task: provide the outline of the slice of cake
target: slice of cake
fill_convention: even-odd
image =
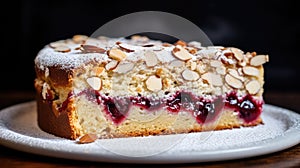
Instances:
[[[197,132],[213,130],[229,129],[244,126],[254,126],[262,123],[261,115],[263,102],[262,94],[264,81],[263,77],[264,71],[262,65],[268,61],[268,55],[258,55],[254,52],[245,53],[238,48],[216,46],[204,47],[198,42],[188,42],[179,41],[174,44],[169,44],[139,36],[134,36],[130,39],[101,37],[97,38],[90,38],[81,35],[77,35],[72,38],[51,43],[39,52],[35,60],[36,77],[35,86],[37,93],[38,115],[38,123],[41,129],[55,135],[71,139],[75,139],[86,134],[95,134],[100,138],[109,138]]]

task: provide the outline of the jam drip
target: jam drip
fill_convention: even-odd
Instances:
[[[173,113],[177,113],[183,111],[191,113],[199,124],[202,124],[214,121],[224,108],[232,109],[237,112],[239,117],[249,124],[254,121],[261,115],[262,109],[263,101],[255,100],[251,95],[247,95],[243,97],[238,97],[236,92],[231,92],[223,96],[218,96],[212,99],[208,99],[198,96],[196,96],[189,92],[183,91],[178,91],[173,95],[166,99],[155,99],[147,97],[141,96],[142,95],[127,97],[110,97],[106,95],[102,95],[97,91],[91,89],[87,89],[77,94],[78,95],[85,95],[89,101],[96,103],[103,106],[106,113],[111,119],[115,124],[120,124],[126,118],[131,107],[134,106],[140,107],[142,109],[151,112],[162,108],[166,108],[169,112]],[[67,107],[70,100],[74,95],[71,91],[68,96],[67,100],[64,101],[59,109],[60,112],[63,112]]]

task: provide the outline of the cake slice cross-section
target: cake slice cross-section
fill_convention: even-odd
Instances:
[[[189,42],[179,41],[174,44],[165,43],[139,36],[130,39],[101,37],[92,39],[82,35],[77,35],[72,38],[51,43],[40,51],[35,59],[35,68],[36,72],[35,87],[37,92],[38,122],[40,128],[45,131],[54,135],[70,139],[75,139],[87,134],[94,134],[101,138],[131,137],[140,136],[185,133],[228,129],[258,125],[263,123],[261,115],[264,102],[263,97],[264,73],[263,64],[268,62],[268,55],[259,55],[254,52],[244,52],[237,48],[231,47],[213,46],[203,47],[200,43],[195,41]]]

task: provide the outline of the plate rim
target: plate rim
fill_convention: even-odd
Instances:
[[[273,139],[269,139],[263,140],[268,143],[261,144],[263,143],[250,147],[238,147],[230,149],[226,149],[206,151],[202,152],[197,151],[191,152],[187,155],[187,154],[180,153],[173,157],[177,158],[170,160],[167,156],[159,154],[151,156],[141,157],[132,157],[115,154],[111,152],[111,154],[103,153],[85,153],[79,152],[71,153],[66,151],[43,148],[37,146],[20,143],[14,140],[0,136],[0,144],[13,149],[34,154],[46,156],[76,160],[87,161],[105,162],[116,163],[151,163],[155,164],[164,163],[187,163],[204,162],[221,161],[246,158],[263,155],[284,150],[300,143],[300,134],[295,134],[300,131],[300,124],[295,121],[300,121],[300,115],[294,111],[288,109],[273,105],[269,104],[264,104],[264,108],[269,108],[281,113],[283,113],[290,117],[294,117],[295,123],[286,130],[285,129],[284,134],[280,135]],[[23,107],[32,106],[36,106],[36,101],[34,100],[13,105],[0,110],[0,132],[6,130],[10,131],[11,134],[20,134],[9,129],[4,125],[3,120],[3,116],[10,114],[6,114],[13,109],[19,110]],[[202,158],[203,155],[206,155],[205,159]],[[220,157],[215,157],[217,153]],[[286,143],[288,138],[288,143]],[[69,140],[71,142],[75,141]]]

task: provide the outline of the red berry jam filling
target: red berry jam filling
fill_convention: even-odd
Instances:
[[[228,108],[232,109],[237,112],[238,112],[238,116],[246,122],[250,123],[258,119],[262,111],[263,101],[258,100],[254,99],[251,95],[247,95],[243,97],[238,97],[236,92],[229,93],[224,96],[219,96],[210,99],[198,96],[196,96],[189,92],[183,91],[179,91],[172,95],[168,98],[158,99],[151,98],[142,96],[142,95],[126,97],[111,97],[107,95],[102,95],[97,91],[88,89],[79,93],[78,95],[85,95],[89,101],[94,102],[98,104],[103,106],[106,113],[111,119],[115,124],[120,124],[127,116],[131,106],[136,106],[151,112],[162,108],[166,108],[169,112],[173,113],[177,113],[183,111],[191,113],[199,124],[203,124],[205,123],[214,121],[224,108]],[[68,103],[73,95],[72,91],[68,96],[68,99],[62,103],[62,105],[59,110],[61,112],[66,109]]]
[[[236,92],[232,92],[228,94],[227,93],[225,105],[226,107],[234,109],[237,112],[239,112],[239,117],[243,119],[245,122],[249,123],[255,121],[260,115],[262,111],[262,109],[263,101],[255,100],[251,95],[247,95],[243,97],[238,98]]]
[[[161,100],[158,99],[158,100],[148,98],[144,97],[143,97],[139,95],[140,96],[134,97],[130,97],[130,102],[131,100],[132,104],[140,107],[143,109],[145,109],[149,111],[153,110],[157,110],[161,108],[162,106],[161,107],[162,103]]]
[[[73,96],[73,92],[71,92],[68,94],[68,98],[63,102],[61,106],[58,110],[61,114],[63,112],[66,111],[67,108],[69,103],[70,103],[70,101]]]
[[[127,115],[131,105],[129,104],[131,103],[129,98],[124,97],[120,98],[102,97],[103,105],[104,103],[104,108],[106,112],[111,118],[114,122],[114,123],[119,124],[125,119]]]

